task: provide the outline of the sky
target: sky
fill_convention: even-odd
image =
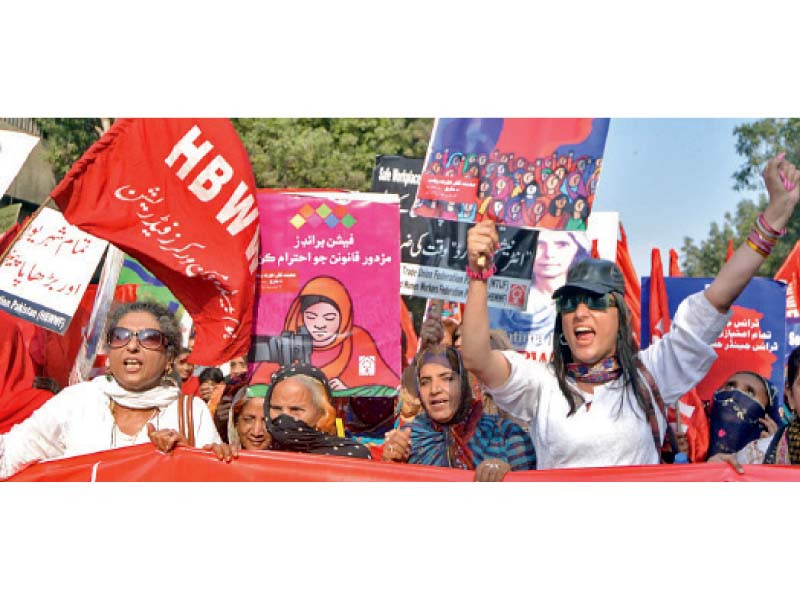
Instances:
[[[733,191],[733,174],[744,161],[735,151],[734,127],[754,120],[748,119],[621,118],[611,120],[603,160],[603,170],[592,210],[618,211],[627,234],[629,247],[638,276],[649,275],[652,246],[661,248],[663,264],[668,265],[668,252],[671,247],[679,253],[686,235],[697,243],[707,237],[712,221],[722,222],[726,211],[733,210],[740,199],[757,197],[758,191]]]

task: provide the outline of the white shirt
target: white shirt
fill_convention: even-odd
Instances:
[[[10,477],[30,462],[85,454],[150,442],[146,425],[134,437],[123,434],[116,425],[111,410],[111,399],[102,389],[98,379],[69,386],[49,400],[22,423],[17,424],[8,432],[0,436],[0,478]],[[197,447],[221,441],[208,408],[201,398],[194,397],[192,406],[195,431],[195,443]],[[177,400],[158,410],[150,420],[157,429],[178,429]]]
[[[560,390],[552,365],[529,360],[514,351],[505,351],[505,355],[511,365],[511,373],[505,383],[496,388],[487,388],[498,407],[527,423],[537,456],[537,469],[592,467],[659,463],[659,454],[655,447],[651,427],[644,413],[639,407],[631,386],[624,390],[621,379],[595,387],[593,394],[577,391],[587,402],[568,418],[569,403]],[[643,363],[652,375],[666,404],[674,403],[706,375],[717,355],[711,345],[717,340],[732,313],[720,314],[700,292],[685,299],[678,308],[670,330],[663,338],[639,354]],[[665,434],[666,425],[659,409],[655,406],[661,437]]]

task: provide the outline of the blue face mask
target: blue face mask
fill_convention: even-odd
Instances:
[[[765,409],[756,401],[748,395],[738,390],[720,390],[714,394],[710,420],[710,445],[708,457],[718,453],[735,453],[753,440],[758,439],[763,429],[758,419],[765,417]]]

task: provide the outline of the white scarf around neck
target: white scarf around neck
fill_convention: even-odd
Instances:
[[[160,385],[144,391],[136,392],[127,390],[120,386],[114,378],[109,375],[103,375],[95,378],[91,381],[99,390],[120,405],[128,408],[137,409],[155,408],[163,409],[178,399],[179,389],[175,386],[166,386]]]

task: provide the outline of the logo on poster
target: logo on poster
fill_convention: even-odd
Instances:
[[[507,297],[509,305],[522,307],[525,296],[525,286],[518,284],[512,284],[509,290],[508,297]]]
[[[375,356],[371,355],[369,356],[359,356],[359,376],[375,376],[376,361]]]

